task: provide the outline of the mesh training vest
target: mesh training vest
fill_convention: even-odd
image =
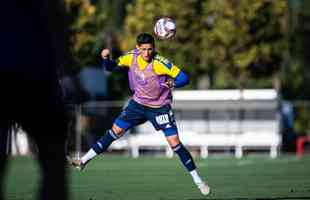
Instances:
[[[169,79],[166,75],[157,75],[153,70],[153,66],[152,62],[147,65],[145,69],[140,70],[138,65],[137,60],[139,54],[137,49],[134,50],[134,55],[132,64],[128,72],[128,76],[130,88],[133,92],[133,99],[137,102],[144,105],[153,106],[162,106],[167,104],[171,104],[172,98],[171,89],[165,87],[165,86],[161,85]]]

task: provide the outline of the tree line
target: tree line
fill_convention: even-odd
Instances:
[[[292,30],[292,25],[288,1],[284,0],[273,1],[267,0],[240,0],[236,1],[226,0],[185,0],[181,1],[173,0],[169,1],[163,0],[152,1],[142,0],[118,0],[114,1],[104,0],[66,0],[67,8],[70,14],[72,50],[75,57],[75,63],[69,71],[75,71],[87,65],[100,65],[100,59],[99,52],[103,47],[111,49],[115,58],[122,53],[134,48],[136,35],[142,32],[153,32],[153,26],[158,17],[169,16],[176,20],[177,28],[177,36],[171,40],[156,40],[157,50],[188,73],[191,79],[190,89],[217,89],[240,88],[267,88],[286,89],[283,93],[287,98],[296,98],[299,90],[304,81],[302,77],[302,61],[298,61],[303,54],[297,52],[303,51],[292,42],[296,41],[295,34],[298,30]],[[118,74],[112,75],[111,92],[117,92],[117,87],[113,82],[123,78]],[[291,73],[295,73],[296,80],[291,78]],[[298,60],[291,58],[296,54]],[[290,94],[294,93],[294,97]]]

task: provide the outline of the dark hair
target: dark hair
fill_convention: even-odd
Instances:
[[[153,46],[155,45],[154,38],[151,34],[147,33],[142,33],[138,35],[136,41],[138,45],[145,44],[152,44]]]

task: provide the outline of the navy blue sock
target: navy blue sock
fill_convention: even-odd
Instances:
[[[93,150],[98,154],[102,153],[108,149],[108,148],[111,144],[111,143],[117,139],[118,139],[118,137],[112,130],[108,130],[92,147]]]
[[[176,145],[178,146],[173,147],[173,151],[178,154],[179,157],[182,163],[186,168],[189,172],[190,172],[196,169],[196,167],[192,157],[186,148],[180,143],[180,144]]]

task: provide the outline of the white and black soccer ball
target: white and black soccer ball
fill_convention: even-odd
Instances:
[[[154,32],[156,36],[160,39],[169,39],[174,37],[176,33],[176,24],[174,20],[168,17],[164,17],[159,19],[158,19],[155,24],[154,28]]]

